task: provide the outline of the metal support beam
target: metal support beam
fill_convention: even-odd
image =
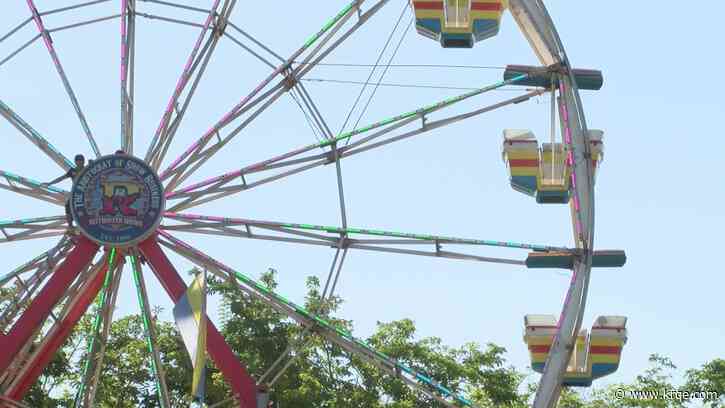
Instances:
[[[49,217],[43,217],[27,219],[9,220],[0,220],[0,243],[40,238],[52,236],[63,235],[66,230],[66,221],[64,216],[53,216]]]
[[[26,283],[16,275],[16,288],[20,289],[16,294],[14,299],[9,303],[8,307],[4,310],[0,316],[0,331],[4,331],[6,327],[16,319],[21,310],[29,305],[35,293],[40,287],[45,280],[52,272],[52,268],[38,268]]]
[[[559,65],[561,72],[559,77],[560,93],[560,104],[559,109],[563,132],[564,142],[569,146],[569,156],[566,161],[571,170],[571,184],[574,195],[570,201],[575,243],[581,255],[575,259],[572,278],[558,323],[559,328],[552,344],[534,400],[533,408],[551,408],[556,405],[560,395],[562,378],[567,367],[581,323],[585,308],[591,267],[594,227],[594,196],[592,170],[590,163],[588,133],[582,103],[565,49],[546,7],[542,0],[510,0],[509,6],[513,16],[543,65],[548,66]]]
[[[508,263],[523,265],[523,261],[503,258],[489,258],[470,253],[458,253],[441,250],[444,245],[467,247],[494,247],[546,252],[550,251],[571,252],[571,248],[560,246],[465,238],[428,234],[419,234],[372,229],[292,223],[224,217],[207,216],[195,214],[176,213],[166,212],[165,217],[179,224],[167,223],[160,228],[166,231],[174,231],[234,237],[299,243],[337,248],[355,248],[365,250],[483,261]],[[431,251],[410,250],[404,248],[412,246],[431,246]],[[276,232],[275,236],[256,232],[260,230]],[[302,236],[310,239],[295,239],[294,236]],[[362,237],[380,237],[380,239],[368,239]],[[341,241],[340,236],[346,237]]]
[[[223,25],[226,19],[231,12],[235,1],[230,5],[229,0],[225,1],[222,11],[224,15],[218,17],[217,10],[220,4],[220,0],[214,0],[212,7],[209,11],[200,33],[188,58],[171,97],[159,123],[145,156],[145,161],[151,165],[155,170],[159,168],[184,115],[198,84],[201,79],[220,37],[224,30]],[[179,101],[191,78],[195,77],[191,88],[184,99],[179,110]],[[215,21],[217,24],[216,31],[209,36],[203,48],[201,46],[210,28]],[[195,74],[198,67],[199,71]]]
[[[211,320],[207,318],[207,352],[225,378],[230,387],[239,400],[240,408],[256,407],[256,385],[254,380],[225,341],[223,337]],[[178,302],[187,290],[186,285],[174,267],[166,256],[156,240],[156,236],[152,236],[141,243],[138,247],[141,252],[146,258],[151,268],[174,303]]]
[[[27,392],[50,362],[59,348],[63,345],[74,329],[100,290],[106,273],[106,262],[101,262],[76,297],[72,300],[68,312],[63,319],[45,338],[24,368],[6,391],[7,397],[21,401]]]
[[[358,21],[327,48],[322,49],[342,27],[360,6],[363,0],[355,0],[346,7],[325,25],[319,32],[314,35],[283,64],[276,69],[249,94],[245,97],[226,114],[210,129],[187,149],[162,172],[160,176],[162,180],[167,181],[167,191],[171,191],[182,182],[226,144],[244,127],[260,114],[270,103],[265,103],[244,122],[220,142],[213,146],[206,148],[208,144],[221,129],[252,108],[254,104],[262,101],[262,97],[254,99],[264,89],[268,87],[275,78],[287,71],[293,62],[316,43],[316,47],[311,49],[304,61],[309,62],[315,55],[320,54],[315,61],[311,64],[293,69],[291,74],[296,78],[300,78],[354,32],[382,7],[389,0],[381,0],[368,10]],[[287,90],[283,88],[285,77],[264,95],[270,95],[277,90],[271,98],[270,102],[282,95]]]
[[[366,343],[356,338],[349,331],[334,326],[323,318],[307,310],[272,291],[266,286],[234,270],[183,242],[162,231],[160,234],[165,238],[161,244],[170,248],[182,256],[214,273],[223,279],[235,282],[240,290],[252,296],[278,311],[286,315],[345,350],[360,357],[394,377],[398,378],[412,388],[440,402],[447,407],[454,408],[460,404],[469,407],[476,407],[472,402],[437,382],[428,376],[413,369],[401,363],[374,349]],[[455,403],[447,399],[453,399]]]
[[[19,275],[33,270],[48,269],[53,269],[60,259],[64,258],[67,253],[70,249],[71,244],[67,238],[63,237],[55,246],[44,252],[27,262],[17,267],[12,271],[0,278],[0,287],[4,286],[9,281]]]
[[[79,119],[86,136],[96,157],[100,157],[101,153],[88,125],[85,116],[82,111],[80,105],[63,68],[53,45],[53,42],[48,31],[45,27],[41,17],[33,0],[26,0],[28,6],[31,12],[37,28],[44,42],[65,89]]]
[[[6,104],[0,100],[0,114],[24,136],[45,154],[54,162],[66,172],[74,164],[51,144],[36,130],[24,120]]]
[[[85,368],[86,373],[81,390],[87,389],[86,393],[79,392],[82,407],[94,407],[97,388],[103,366],[107,341],[112,322],[119,285],[123,270],[125,259],[113,249],[109,258],[109,269],[108,278],[109,284],[104,289],[101,300],[99,303],[99,310],[94,323],[94,331],[95,335],[87,357],[87,362],[91,364]],[[113,264],[116,261],[115,256],[119,257],[117,263]],[[79,406],[77,402],[75,406]]]
[[[0,189],[6,190],[45,201],[54,204],[61,206],[65,206],[65,197],[70,193],[65,190],[50,186],[45,186],[39,181],[17,175],[6,171],[0,170]]]
[[[416,121],[418,118],[479,94],[496,89],[509,83],[509,81],[504,81],[497,84],[477,90],[380,121],[340,135],[333,139],[305,146],[266,160],[249,165],[239,170],[226,173],[222,175],[196,183],[166,194],[167,200],[183,200],[169,207],[169,211],[176,212],[218,199],[327,164],[378,147],[415,136],[510,105],[520,103],[549,91],[544,89],[534,91],[488,106],[465,113],[434,121],[424,123],[418,128],[376,143],[371,142]],[[253,182],[248,182],[243,176],[273,170],[279,171],[286,166],[292,168]],[[338,146],[341,142],[366,133],[373,130],[377,131],[346,146]],[[332,146],[333,151],[324,153],[314,153],[314,151]],[[522,76],[512,81],[526,78]],[[227,185],[236,182],[237,185]],[[303,158],[291,159],[298,156]]]
[[[13,358],[27,342],[35,331],[46,319],[66,289],[75,278],[92,260],[98,249],[98,245],[86,238],[81,236],[75,247],[69,254],[63,263],[57,269],[45,286],[20,318],[15,323],[8,333],[0,339],[0,349],[4,350],[0,355],[0,372],[6,370]]]
[[[135,255],[130,257],[130,262],[133,269],[133,276],[138,298],[139,305],[142,315],[148,350],[151,355],[151,369],[156,379],[156,384],[161,408],[171,408],[166,378],[159,351],[157,345],[156,330],[154,322],[155,318],[151,313],[151,309],[147,294],[146,287],[139,258]]]
[[[27,41],[0,61],[0,66],[4,65],[6,63],[21,52],[22,51],[31,45],[36,41],[41,38],[41,37],[40,33],[35,36]]]
[[[136,0],[121,0],[121,119],[121,149],[129,155],[133,155],[134,146],[133,143],[133,126],[135,65],[135,20]]]

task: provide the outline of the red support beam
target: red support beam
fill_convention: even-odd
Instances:
[[[54,307],[76,277],[92,260],[99,248],[97,244],[82,236],[62,264],[57,268],[39,294],[33,300],[30,305],[5,336],[0,339],[0,372],[4,372],[21,349],[31,338],[36,331],[45,321]]]
[[[241,408],[257,408],[256,397],[256,383],[250,375],[226,342],[211,320],[207,318],[207,351],[211,358],[222,373],[232,390],[239,400]],[[187,289],[186,285],[159,245],[154,235],[137,246],[149,262],[153,271],[172,300],[176,303],[183,296]]]
[[[17,401],[22,400],[29,389],[33,385],[59,349],[63,345],[90,305],[96,297],[102,286],[108,269],[108,265],[105,261],[103,266],[86,282],[78,295],[74,300],[66,316],[41,345],[41,349],[34,354],[34,358],[27,363],[26,369],[21,372],[21,377],[15,380],[12,386],[6,392],[6,396]]]

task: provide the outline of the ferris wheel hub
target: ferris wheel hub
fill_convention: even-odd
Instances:
[[[125,247],[134,245],[151,235],[159,225],[164,209],[164,189],[159,178],[152,168],[142,160],[132,156],[123,154],[115,154],[101,157],[93,161],[79,174],[71,193],[70,204],[71,212],[82,234],[101,245],[115,247]]]

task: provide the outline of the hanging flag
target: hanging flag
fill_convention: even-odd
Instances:
[[[174,318],[192,362],[193,370],[192,388],[191,392],[194,400],[203,403],[205,391],[205,362],[206,340],[206,294],[205,281],[206,273],[197,275],[192,283],[173,309]]]

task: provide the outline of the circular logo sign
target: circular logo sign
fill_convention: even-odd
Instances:
[[[82,232],[91,239],[103,245],[120,246],[132,245],[148,237],[156,228],[160,221],[164,206],[163,186],[153,170],[141,160],[128,155],[108,155],[91,162],[77,177],[71,195],[71,210],[73,217]]]

